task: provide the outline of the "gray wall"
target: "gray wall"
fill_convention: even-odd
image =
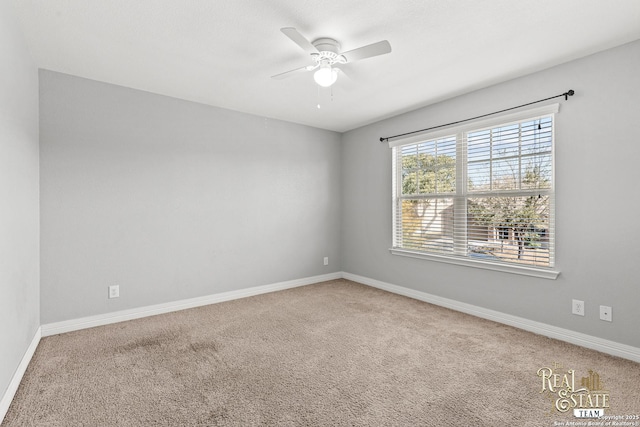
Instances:
[[[340,271],[340,163],[340,135],[332,132],[254,116],[52,72],[40,70],[41,205],[42,324]],[[120,299],[107,299],[107,287],[113,284],[120,284]],[[329,256],[330,266],[323,266],[323,256]]]
[[[38,79],[37,68],[32,62],[14,13],[9,2],[1,1],[0,6],[0,291],[0,396],[3,396],[23,356],[39,327],[39,280],[38,139]]]
[[[640,41],[623,46],[386,120],[346,133],[343,137],[343,173],[342,262],[344,271],[483,307],[630,345],[640,347],[638,298],[640,294],[640,231],[638,191],[640,180],[640,145],[637,126],[640,115]],[[554,281],[390,255],[388,250],[391,246],[391,149],[379,142],[378,138],[468,118],[564,92],[573,88],[577,94],[562,104],[556,122],[556,213],[557,243],[556,264],[562,275]],[[571,314],[571,298],[585,300],[586,316],[582,317]],[[599,321],[599,305],[613,306],[613,323]]]

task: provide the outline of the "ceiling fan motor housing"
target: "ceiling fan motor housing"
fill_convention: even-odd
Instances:
[[[317,54],[312,54],[313,59],[318,63],[320,63],[324,61],[330,64],[339,63],[345,63],[346,61],[344,57],[340,53],[341,46],[340,43],[333,39],[329,38],[319,38],[312,42],[313,46],[320,52]]]

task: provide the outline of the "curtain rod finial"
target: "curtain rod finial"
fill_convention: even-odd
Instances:
[[[385,142],[386,139],[388,142],[388,138],[380,137],[380,142]]]
[[[564,94],[565,96],[565,100],[569,100],[568,99],[569,96],[573,96],[575,93],[575,91],[574,90],[570,90],[568,91]]]

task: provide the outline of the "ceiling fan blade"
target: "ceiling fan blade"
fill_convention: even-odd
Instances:
[[[339,71],[339,75],[343,76],[348,80],[352,80],[349,73],[344,71],[344,69],[340,67],[336,66],[332,67]]]
[[[341,55],[345,58],[347,62],[353,62],[375,56],[386,54],[391,52],[391,48],[390,43],[386,40],[368,45],[342,53]]]
[[[303,66],[305,67],[302,67],[291,70],[271,76],[272,79],[276,79],[278,80],[286,78],[293,74],[294,74],[301,71],[308,71],[309,67],[307,66]]]
[[[318,53],[318,49],[302,35],[293,27],[284,27],[286,28],[281,28],[281,32],[284,34],[295,43],[308,53]]]
[[[336,83],[336,87],[340,87],[340,91],[350,93],[357,88],[357,81],[355,81],[351,73],[352,70],[345,72],[343,68],[335,67],[339,71],[338,78]]]

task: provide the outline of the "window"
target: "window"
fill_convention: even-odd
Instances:
[[[556,272],[536,274],[534,270],[547,270],[554,266],[554,113],[559,110],[556,104],[499,118],[444,130],[390,143],[393,149],[393,253],[461,263],[469,265],[492,266],[496,269],[555,278]]]

